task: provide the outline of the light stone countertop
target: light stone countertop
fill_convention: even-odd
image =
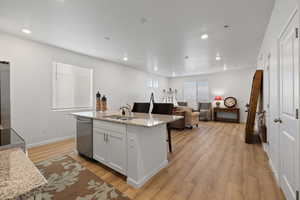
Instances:
[[[19,197],[29,197],[38,194],[40,191],[47,183],[46,179],[44,177],[35,166],[29,159],[21,149],[17,148],[12,149],[0,151],[0,200],[9,200],[16,199]]]
[[[120,112],[112,112],[108,111],[108,112],[93,111],[89,111],[87,112],[82,112],[72,113],[73,116],[80,117],[90,118],[92,119],[106,121],[124,124],[129,125],[147,127],[154,127],[160,125],[165,124],[179,120],[183,118],[183,116],[167,115],[154,114],[142,113],[132,113],[129,115],[124,115],[127,117],[132,117],[132,119],[127,120],[113,119],[108,117],[114,115],[121,116]]]

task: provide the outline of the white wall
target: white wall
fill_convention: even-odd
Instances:
[[[73,136],[75,132],[75,120],[70,117],[67,112],[52,111],[52,62],[55,61],[94,69],[94,94],[99,90],[102,94],[106,94],[108,98],[108,107],[114,110],[127,103],[131,103],[134,101],[148,101],[150,97],[149,91],[146,87],[146,80],[152,77],[159,79],[161,88],[157,89],[156,94],[158,96],[158,91],[168,87],[168,81],[166,78],[154,76],[137,70],[114,63],[104,61],[81,55],[65,50],[18,38],[4,33],[0,33],[0,60],[10,61],[11,67],[11,103],[12,127],[25,138],[27,144],[35,144],[51,140]]]
[[[209,85],[211,100],[216,96],[221,96],[224,98],[230,96],[236,97],[238,101],[238,105],[241,110],[240,115],[241,113],[241,122],[245,122],[246,120],[245,106],[249,101],[251,89],[252,80],[254,75],[255,69],[253,68],[246,69],[242,69],[238,70],[227,71],[211,74],[195,76],[173,78],[169,79],[169,87],[176,89],[178,89],[178,100],[184,100],[183,93],[183,85],[185,81],[193,81],[197,80],[202,81],[207,81]]]
[[[276,178],[278,178],[279,160],[279,137],[278,126],[272,122],[274,119],[279,117],[279,95],[278,91],[279,85],[278,74],[279,72],[278,67],[278,45],[277,43],[280,35],[295,10],[298,6],[297,0],[276,0],[270,20],[269,24],[266,31],[263,42],[261,46],[260,53],[258,57],[258,68],[265,70],[265,74],[268,73],[266,66],[268,55],[270,55],[270,89],[264,89],[264,97],[267,97],[268,93],[270,94],[270,109],[267,108],[266,104],[264,104],[264,110],[268,111],[267,116],[268,122],[267,120],[268,140],[269,144],[265,144],[264,147],[270,159],[270,163]]]
[[[275,3],[271,17],[270,21],[266,30],[263,42],[261,46],[260,53],[260,55],[265,53],[269,51],[274,48],[277,48],[277,40],[284,27],[287,23],[293,12],[297,7],[297,0],[276,0]],[[277,50],[276,52],[273,53],[277,53]]]

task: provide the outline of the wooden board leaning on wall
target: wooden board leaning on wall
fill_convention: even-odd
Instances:
[[[259,135],[254,133],[256,132],[254,130],[255,125],[255,121],[257,109],[259,101],[259,97],[261,96],[262,92],[262,86],[263,74],[263,70],[256,70],[255,74],[253,78],[251,93],[250,98],[248,111],[247,118],[245,133],[245,142],[249,144],[257,143],[259,140]]]

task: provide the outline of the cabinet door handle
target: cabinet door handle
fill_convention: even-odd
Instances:
[[[105,133],[103,134],[104,138],[103,136],[104,142],[106,138],[105,139],[106,135]]]

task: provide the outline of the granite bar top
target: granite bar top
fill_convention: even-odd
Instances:
[[[23,148],[21,149],[25,152],[26,151],[25,146],[25,142],[23,138],[19,135],[18,134],[14,129],[10,128],[8,129],[0,129],[0,151],[3,150],[13,148]]]
[[[93,111],[89,111],[87,112],[81,112],[73,113],[71,114],[77,117],[91,118],[92,119],[106,121],[118,123],[129,125],[147,127],[154,127],[160,125],[165,124],[179,120],[183,118],[183,116],[167,115],[154,114],[142,113],[132,113],[129,115],[125,115],[125,117],[131,117],[132,119],[127,120],[123,120],[110,118],[110,116],[121,116],[120,112],[107,112]]]
[[[19,197],[28,197],[39,193],[43,186],[47,185],[47,181],[35,166],[29,159],[21,149],[17,148],[12,149],[0,151],[0,200],[9,200],[16,199]]]

